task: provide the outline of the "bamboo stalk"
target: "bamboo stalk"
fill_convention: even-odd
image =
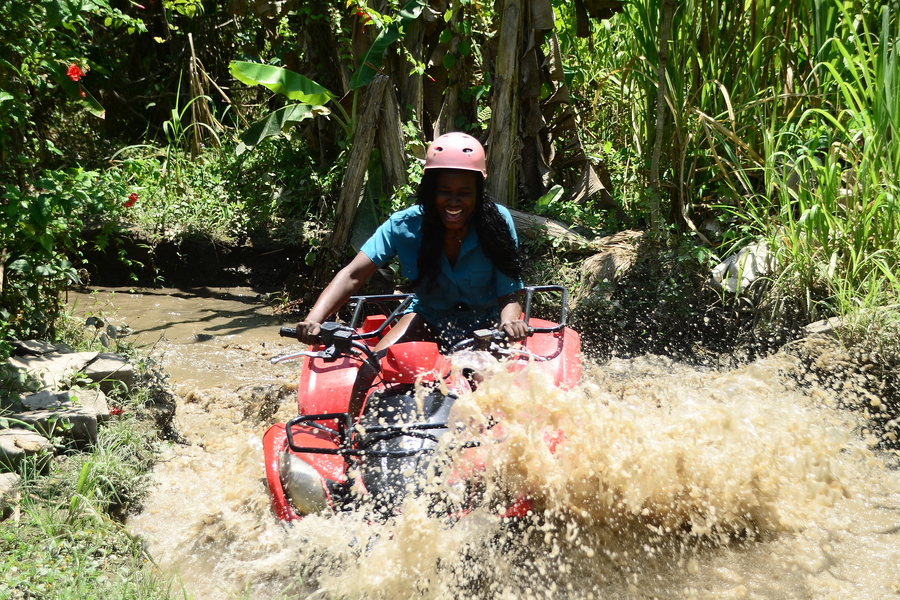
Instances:
[[[666,67],[669,55],[668,46],[675,0],[663,0],[661,7],[662,19],[659,30],[659,60],[657,72],[657,93],[655,138],[649,182],[653,199],[651,206],[651,226],[656,230],[660,225],[660,211],[659,168],[663,138],[663,131],[665,123],[666,97],[667,86],[666,79]]]

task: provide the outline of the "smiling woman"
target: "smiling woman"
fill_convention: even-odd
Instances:
[[[528,332],[515,293],[523,287],[516,232],[507,208],[495,204],[485,193],[486,162],[484,149],[478,140],[467,134],[455,132],[440,136],[428,148],[422,181],[418,189],[416,205],[393,214],[363,246],[351,263],[339,272],[322,293],[306,319],[297,326],[298,340],[311,344],[317,342],[321,324],[346,302],[376,270],[396,257],[401,263],[402,274],[411,280],[416,296],[407,312],[375,348],[380,353],[393,343],[409,341],[438,341],[447,348],[480,327],[499,326],[511,340],[522,340]],[[366,390],[375,374],[364,364],[360,369],[350,413],[357,414]]]

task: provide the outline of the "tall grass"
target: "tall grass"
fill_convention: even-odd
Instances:
[[[867,307],[896,305],[900,294],[896,271],[900,250],[900,212],[897,201],[900,169],[900,60],[897,55],[898,8],[862,0],[753,0],[737,3],[684,0],[676,4],[667,58],[661,177],[668,204],[655,210],[702,232],[722,257],[757,239],[766,238],[778,261],[772,293],[784,298],[800,299],[800,307],[808,317],[856,312]],[[655,135],[659,25],[663,0],[635,0],[610,27],[620,32],[605,48],[599,48],[597,70],[613,74],[603,82],[609,92],[614,81],[623,106],[627,106],[635,153],[648,170]],[[706,221],[718,221],[717,233],[703,227]]]
[[[841,7],[839,23],[813,73],[818,85],[817,106],[809,107],[794,118],[776,122],[773,138],[788,142],[772,154],[796,158],[791,174],[799,180],[796,186],[788,185],[786,178],[769,165],[768,176],[777,191],[774,200],[758,194],[752,197],[747,208],[759,222],[763,214],[774,214],[759,232],[773,240],[784,267],[780,279],[786,289],[820,289],[820,302],[808,307],[812,313],[845,314],[872,307],[895,304],[900,296],[900,284],[895,274],[900,254],[900,212],[898,204],[900,149],[896,136],[900,130],[900,62],[894,40],[897,32],[889,6],[883,6],[878,19],[870,19]],[[817,133],[815,148],[784,134],[786,130]],[[870,20],[879,28],[871,31]]]
[[[22,598],[64,600],[81,600],[87,598],[115,598],[125,600],[163,600],[188,596],[173,591],[143,550],[141,541],[130,534],[119,520],[127,511],[136,507],[147,488],[155,433],[150,425],[126,416],[101,427],[98,441],[92,452],[57,457],[46,474],[28,461],[18,469],[22,478],[16,514],[0,523],[0,598]]]

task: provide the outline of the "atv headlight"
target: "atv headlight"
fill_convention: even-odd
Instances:
[[[329,507],[327,496],[323,480],[316,470],[309,464],[293,454],[288,452],[282,452],[279,456],[279,472],[282,485],[291,503],[299,514],[306,515],[323,511]]]

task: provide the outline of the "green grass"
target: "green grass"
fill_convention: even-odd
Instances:
[[[630,147],[639,178],[612,192],[621,198],[644,196],[630,208],[635,217],[656,213],[684,216],[684,230],[698,229],[700,241],[722,258],[757,240],[767,239],[778,261],[758,309],[768,321],[784,318],[786,307],[810,320],[836,315],[850,316],[900,304],[900,284],[895,274],[900,256],[900,142],[900,60],[896,46],[900,17],[895,7],[864,1],[809,0],[711,4],[694,0],[676,3],[666,69],[665,117],[660,172],[663,206],[653,206],[655,199],[645,192],[655,129],[661,0],[644,0],[626,5],[623,13],[601,27],[612,32],[604,45],[589,48],[562,32],[568,63],[577,65],[574,96],[611,99],[606,105],[620,108],[600,123],[585,122],[586,137]],[[594,63],[583,60],[592,51]]]
[[[0,524],[0,596],[6,598],[53,599],[57,600],[97,598],[140,599],[169,599],[166,585],[158,579],[142,554],[139,540],[132,539],[121,525],[112,522],[78,523],[71,524],[52,507],[31,506],[26,506],[23,520],[17,523],[9,521]]]
[[[152,464],[156,434],[132,416],[115,420],[101,429],[97,445],[89,452],[56,457],[46,475],[36,472],[27,464],[21,469],[22,481],[16,514],[0,524],[0,598],[56,599],[114,598],[129,599],[170,599],[169,586],[157,573],[153,564],[142,550],[141,541],[128,533],[121,520],[128,511],[136,509],[147,488],[149,470]]]
[[[160,379],[142,371],[138,383],[131,391],[115,390],[109,397],[110,404],[122,409],[122,413],[99,427],[97,443],[86,449],[73,448],[62,437],[51,440],[58,450],[51,461],[34,459],[25,461],[17,468],[21,479],[12,517],[0,522],[0,598],[58,600],[96,598],[159,600],[185,596],[172,594],[170,582],[164,580],[142,548],[142,542],[127,531],[123,523],[127,515],[138,510],[150,484],[150,472],[158,453],[159,435],[154,422],[141,416],[141,408],[153,394]],[[57,329],[66,332],[66,341],[80,348],[103,349],[92,326],[74,325],[72,319]],[[130,355],[143,371],[148,367],[124,341],[113,338],[113,349]]]

